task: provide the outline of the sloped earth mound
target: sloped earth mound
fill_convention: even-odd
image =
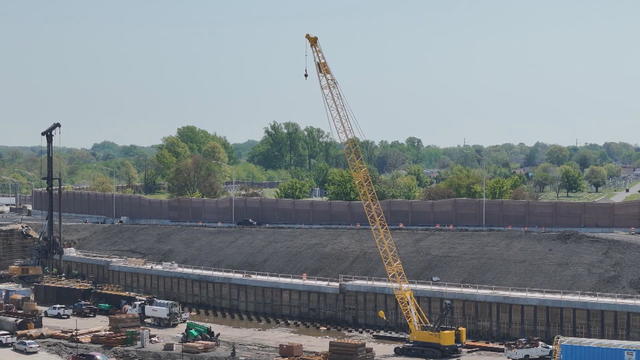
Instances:
[[[640,294],[640,241],[602,236],[594,236],[573,232],[551,233],[525,233],[521,231],[431,231],[403,230],[393,232],[409,279],[426,280],[438,277],[444,282],[449,282],[551,289],[558,289]],[[173,261],[184,264],[222,268],[329,277],[337,278],[340,274],[384,277],[384,270],[368,229],[320,229],[216,228],[169,226],[79,224],[65,226],[65,241],[73,241],[77,249],[134,257],[141,257],[155,261]]]

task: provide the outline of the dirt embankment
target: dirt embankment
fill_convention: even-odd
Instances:
[[[526,233],[515,231],[484,232],[412,231],[407,230],[393,232],[409,278],[427,280],[436,275],[443,281],[492,285],[628,293],[640,293],[640,241],[591,236],[572,232],[558,233]],[[75,241],[78,249],[165,261],[223,268],[335,277],[341,274],[377,276],[384,276],[384,270],[368,229],[274,229],[260,228],[226,229],[167,226],[118,225],[66,225],[65,240]]]

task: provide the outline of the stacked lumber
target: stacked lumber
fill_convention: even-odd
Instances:
[[[140,327],[140,317],[136,314],[117,314],[115,315],[111,315],[107,318],[109,318],[109,326],[112,331],[117,331],[123,329]]]
[[[96,344],[102,345],[110,347],[122,346],[127,343],[127,336],[125,333],[121,333],[105,332],[106,333],[94,334],[91,338],[91,343]]]
[[[105,331],[103,327],[96,327],[94,328],[84,329],[80,330],[64,329],[54,332],[50,332],[46,333],[52,338],[56,339],[69,341],[83,343],[89,343],[91,340],[91,335],[97,333]],[[45,332],[42,333],[45,334]]]
[[[197,342],[185,343],[183,345],[183,352],[196,354],[199,353],[209,352],[215,349],[218,345],[214,342],[206,341],[195,341]]]
[[[327,360],[328,358],[328,353],[320,353],[322,354],[312,355],[306,355],[294,357],[281,357],[275,359],[277,360]]]
[[[331,341],[329,345],[329,353],[328,360],[367,360],[374,359],[375,355],[372,348],[365,347],[367,343],[353,340],[344,339],[342,340]]]
[[[109,347],[125,346],[130,345],[134,345],[138,341],[139,337],[138,331],[129,331],[125,332],[107,332],[95,334],[91,337],[91,343],[96,344],[103,345]]]
[[[286,344],[279,344],[279,355],[286,358],[291,357],[299,357],[303,355],[303,348],[302,344],[296,343],[290,343]]]
[[[25,330],[21,330],[16,332],[16,336],[21,339],[25,339],[25,338],[30,340],[46,338],[52,337],[51,336],[55,332],[47,328],[37,328],[35,329]]]

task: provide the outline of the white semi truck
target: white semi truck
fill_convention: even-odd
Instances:
[[[189,313],[183,312],[179,303],[174,301],[166,300],[161,300],[153,298],[141,301],[136,301],[127,307],[126,313],[133,314],[138,314],[143,321],[150,318],[155,325],[164,327],[175,326],[183,322],[187,321],[189,317]]]

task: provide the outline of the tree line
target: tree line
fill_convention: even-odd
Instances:
[[[357,200],[358,196],[345,161],[342,146],[327,132],[322,129],[290,122],[273,122],[265,126],[262,139],[232,144],[223,136],[192,126],[179,127],[174,134],[163,138],[161,144],[149,147],[123,146],[107,141],[95,144],[89,149],[60,148],[56,151],[55,166],[62,172],[65,183],[83,186],[98,191],[112,191],[114,183],[127,185],[124,191],[152,194],[164,191],[171,196],[206,197],[219,197],[227,194],[223,183],[232,179],[247,181],[281,181],[275,196],[286,198],[308,198],[312,188],[323,189],[328,199]],[[530,145],[509,143],[489,146],[472,145],[443,147],[424,145],[421,139],[412,136],[402,141],[360,141],[360,145],[380,199],[443,199],[457,197],[503,199],[536,199],[540,193],[552,191],[559,197],[561,193],[567,195],[592,187],[596,193],[611,180],[621,176],[621,166],[640,167],[640,150],[637,146],[621,142],[575,146],[550,145],[540,142]],[[26,185],[22,191],[29,191],[29,185],[42,188],[42,147],[0,147],[0,175]],[[245,188],[239,195],[257,196],[261,193]]]

